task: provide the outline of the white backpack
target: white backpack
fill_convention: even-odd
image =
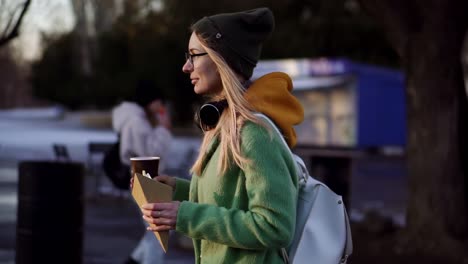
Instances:
[[[300,264],[304,263],[331,264],[346,263],[349,256],[352,252],[352,239],[348,216],[341,196],[336,194],[324,184],[310,176],[302,159],[298,156],[292,153],[282,135],[276,126],[269,118],[262,114],[254,113],[258,116],[268,121],[268,122],[280,136],[284,144],[290,152],[293,158],[296,162],[299,178],[299,195],[297,207],[296,222],[296,227],[293,241],[288,249],[282,249],[282,253],[285,263],[295,263]]]

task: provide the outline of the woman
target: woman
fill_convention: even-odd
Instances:
[[[195,92],[208,98],[220,113],[219,120],[213,123],[201,111],[200,123],[205,132],[199,155],[192,168],[193,177],[191,181],[161,175],[155,179],[170,185],[174,188],[174,201],[170,203],[153,203],[142,206],[143,217],[146,221],[158,225],[151,231],[175,230],[192,238],[194,243],[196,263],[283,263],[280,249],[289,245],[294,234],[297,193],[297,178],[295,164],[281,140],[261,118],[255,116],[253,112],[260,112],[268,116],[281,130],[289,145],[293,146],[296,141],[293,126],[303,120],[303,110],[300,104],[291,94],[292,84],[290,79],[285,73],[274,73],[264,76],[252,83],[249,81],[260,54],[262,43],[274,29],[274,17],[267,7],[242,12],[216,15],[202,18],[192,26],[192,34],[189,42],[187,59],[182,70],[189,75]]]

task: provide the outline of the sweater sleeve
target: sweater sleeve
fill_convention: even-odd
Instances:
[[[178,231],[196,239],[202,239],[236,248],[255,249],[276,248],[287,247],[290,243],[294,233],[297,196],[297,180],[295,167],[291,157],[276,135],[272,138],[265,128],[254,124],[246,124],[241,132],[242,138],[241,152],[251,161],[241,173],[245,178],[245,186],[248,198],[248,210],[243,210],[232,208],[225,208],[210,204],[201,204],[185,201],[180,204],[176,227]]]
[[[189,195],[190,181],[185,179],[177,178],[176,179],[176,186],[173,195],[173,200],[180,201],[188,200],[189,199]]]

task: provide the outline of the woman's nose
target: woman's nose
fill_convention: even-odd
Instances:
[[[193,66],[189,60],[187,59],[185,63],[182,68],[182,71],[185,73],[189,73],[193,70]]]

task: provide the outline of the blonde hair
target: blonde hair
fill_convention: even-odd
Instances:
[[[250,121],[261,124],[258,118],[253,114],[253,110],[251,106],[244,97],[245,87],[243,86],[235,72],[231,69],[221,55],[212,49],[210,49],[204,40],[198,36],[202,45],[217,67],[221,80],[223,89],[221,96],[227,100],[228,106],[223,112],[216,127],[212,130],[206,131],[200,148],[200,152],[194,164],[191,169],[191,172],[201,176],[203,168],[205,155],[211,142],[219,136],[221,151],[218,163],[217,172],[221,174],[226,172],[232,161],[243,170],[251,161],[243,156],[241,152],[241,148],[240,131],[243,125],[246,121]]]

